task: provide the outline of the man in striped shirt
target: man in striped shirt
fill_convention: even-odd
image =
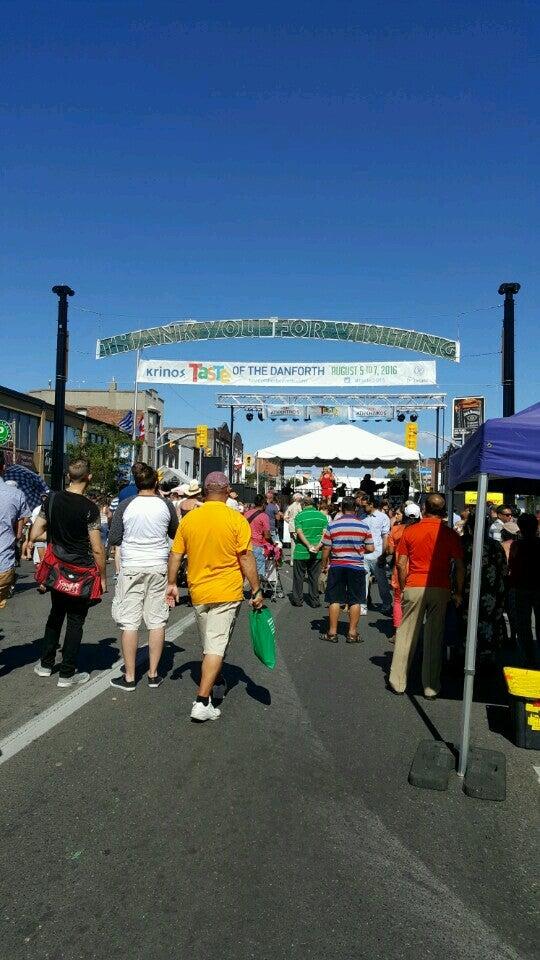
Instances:
[[[352,498],[344,498],[342,502],[342,512],[340,518],[330,522],[323,537],[323,573],[329,568],[325,599],[329,605],[329,616],[328,631],[323,639],[336,643],[340,606],[348,604],[349,626],[347,642],[352,643],[360,642],[358,626],[362,604],[366,603],[366,574],[363,555],[374,552],[374,543],[372,534],[368,525],[356,516],[356,504]]]

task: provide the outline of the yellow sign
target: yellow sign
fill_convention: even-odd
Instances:
[[[208,426],[204,424],[196,425],[196,446],[199,448],[206,448],[208,441]]]
[[[405,426],[405,446],[409,449],[417,451],[418,429],[418,424],[415,422],[408,422]]]
[[[504,502],[504,495],[501,493],[489,491],[487,495],[486,502],[489,501],[496,506],[501,506]],[[477,491],[465,491],[465,505],[475,505],[477,502]]]
[[[536,670],[512,667],[504,667],[503,671],[508,690],[511,695],[525,698],[540,699],[540,671]]]

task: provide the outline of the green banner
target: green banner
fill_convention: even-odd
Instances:
[[[460,358],[460,342],[430,334],[398,328],[358,322],[345,321],[268,318],[210,321],[182,321],[122,334],[97,341],[96,355],[98,359],[117,355],[146,347],[182,342],[219,339],[256,338],[286,338],[331,340],[379,345],[409,350],[457,362]]]

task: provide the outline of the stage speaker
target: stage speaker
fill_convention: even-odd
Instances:
[[[204,456],[202,468],[202,479],[204,485],[204,481],[209,474],[216,471],[224,473],[223,458],[219,456]]]

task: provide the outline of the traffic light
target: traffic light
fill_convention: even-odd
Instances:
[[[251,470],[254,466],[255,459],[253,455],[251,454],[246,454],[244,458],[244,463],[246,470]]]
[[[415,422],[408,422],[405,427],[405,446],[409,449],[417,451],[418,428],[418,424]]]
[[[208,426],[204,424],[196,425],[196,437],[195,435],[196,446],[199,448],[206,448],[208,443]]]

